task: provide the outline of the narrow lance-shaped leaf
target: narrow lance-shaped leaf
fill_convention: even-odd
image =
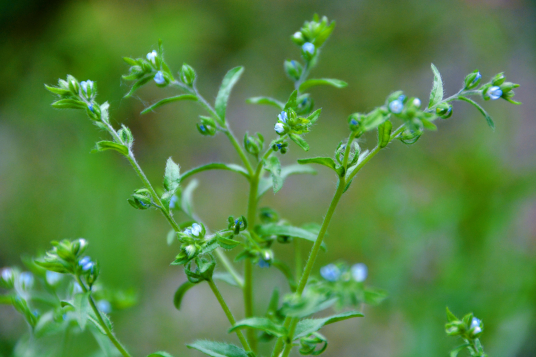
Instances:
[[[147,356],[148,357],[173,357],[172,355],[164,351],[159,351],[154,353],[153,353]]]
[[[254,97],[246,99],[248,100],[245,101],[250,104],[253,104],[268,105],[276,107],[282,110],[284,108],[284,104],[281,102],[275,99],[268,97]]]
[[[266,159],[263,159],[264,168],[269,171],[270,171],[272,178],[273,187],[274,193],[278,192],[282,188],[283,184],[283,180],[281,177],[281,165],[279,160],[276,156],[272,156]]]
[[[335,79],[323,78],[321,79],[310,79],[304,82],[300,85],[299,89],[301,92],[306,90],[314,86],[323,85],[327,85],[332,86],[338,88],[343,88],[347,86],[347,83],[341,80]]]
[[[188,216],[192,217],[193,215],[193,193],[195,189],[196,189],[198,185],[198,181],[194,179],[183,189],[181,197],[181,205],[182,209]]]
[[[299,164],[319,164],[328,167],[332,169],[339,175],[341,170],[338,170],[337,166],[335,162],[332,158],[326,157],[314,157],[316,158],[311,158],[299,159],[297,160]]]
[[[273,321],[268,318],[262,317],[252,317],[237,322],[234,326],[230,328],[228,332],[231,333],[238,329],[246,328],[250,328],[264,331],[273,335],[280,336],[284,336],[288,334],[288,332],[286,328],[273,322]]]
[[[317,234],[305,229],[288,225],[279,225],[275,223],[268,223],[256,227],[256,233],[262,236],[267,236],[276,235],[287,236],[304,239],[312,242],[316,242]],[[324,241],[321,246],[325,250],[326,248]]]
[[[216,163],[211,163],[204,165],[200,166],[187,171],[182,174],[180,181],[182,181],[191,176],[195,174],[203,171],[219,169],[220,170],[226,170],[235,172],[240,174],[249,179],[249,175],[246,169],[241,166],[236,164]]]
[[[282,167],[281,172],[281,177],[284,181],[287,177],[291,175],[302,174],[316,174],[316,171],[311,166],[307,165],[302,165],[297,164],[293,165],[289,165]],[[258,197],[262,196],[265,193],[273,186],[272,179],[271,177],[269,178],[263,178],[260,180],[258,192]]]
[[[120,153],[125,156],[128,156],[128,148],[124,145],[109,141],[101,141],[96,143],[96,148],[95,146],[94,152],[99,152],[109,150],[114,150]]]
[[[179,165],[174,162],[170,156],[167,161],[165,170],[164,181],[164,188],[168,191],[175,192],[179,186],[180,182],[180,169]]]
[[[154,78],[154,75],[149,75],[139,80],[132,86],[130,90],[124,97],[127,98],[132,96],[136,90],[140,88],[142,86],[147,83],[153,78]]]
[[[77,294],[74,298],[73,305],[75,308],[76,318],[81,329],[84,331],[88,317],[89,309],[90,309],[88,300],[89,296],[89,292],[87,293],[83,293]]]
[[[246,351],[239,347],[234,345],[225,343],[205,340],[198,340],[192,344],[188,344],[187,347],[191,349],[195,349],[206,354],[207,355],[213,357],[251,357]]]
[[[62,99],[52,103],[52,107],[59,109],[85,109],[87,108],[87,104],[82,101],[77,100],[73,99]]]
[[[392,127],[392,123],[388,120],[381,124],[378,128],[378,145],[381,149],[385,147],[389,144],[390,140],[391,133]]]
[[[309,150],[309,146],[307,142],[299,135],[292,133],[290,135],[291,140],[293,141],[305,151],[307,151]]]
[[[290,109],[288,108],[296,109],[297,105],[297,97],[298,91],[296,90],[294,90],[289,97],[288,101],[287,102],[284,107],[284,110]]]
[[[225,120],[226,114],[226,110],[229,96],[233,87],[239,79],[244,70],[244,67],[235,67],[227,72],[223,80],[215,102],[215,110],[222,122],[226,121]]]
[[[174,295],[173,302],[174,305],[177,310],[180,310],[182,300],[186,292],[196,284],[194,284],[188,281],[187,281],[181,285],[176,291]]]
[[[430,108],[439,103],[443,98],[443,84],[440,73],[433,63],[432,65],[431,63],[431,67],[434,74],[434,80],[432,89],[430,94],[430,98],[428,108]]]
[[[489,114],[477,103],[474,101],[466,97],[462,96],[458,96],[458,99],[465,101],[471,104],[476,108],[479,110],[479,111],[485,118],[489,127],[493,130],[495,129],[495,126],[493,121]]]
[[[141,113],[142,114],[146,114],[163,105],[174,102],[178,101],[189,100],[196,101],[198,100],[197,96],[189,94],[182,94],[184,95],[180,95],[163,99],[148,107],[144,109]]]
[[[324,326],[330,324],[352,318],[356,317],[360,317],[364,316],[362,313],[354,311],[350,311],[320,319],[305,319],[299,322],[296,328],[294,339],[295,340],[299,339],[319,330]]]

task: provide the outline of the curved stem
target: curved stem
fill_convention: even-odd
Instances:
[[[224,132],[231,142],[231,143],[237,152],[247,169],[250,176],[253,174],[253,169],[250,162],[247,157],[244,151],[238,142],[238,141],[231,130],[228,124],[226,122],[225,127],[226,125],[225,130]]]
[[[209,285],[221,306],[228,319],[232,326],[236,325],[236,321],[233,315],[216,285],[212,279],[207,280]],[[242,345],[247,352],[252,351],[241,330],[239,328],[235,331]]]
[[[112,331],[109,329],[102,316],[95,303],[91,293],[82,281],[79,275],[75,275],[76,280],[82,289],[84,293],[89,293],[88,299],[89,303],[99,322],[101,326],[110,340],[124,357],[131,357],[131,356],[119,341],[114,335]]]

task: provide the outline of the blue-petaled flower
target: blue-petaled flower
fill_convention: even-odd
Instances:
[[[358,264],[354,264],[351,268],[351,271],[353,279],[358,282],[363,282],[367,277],[368,271],[367,266],[363,263],[356,263]]]
[[[330,264],[325,266],[320,269],[320,273],[323,278],[331,282],[335,282],[336,281],[340,278],[341,272],[339,268],[335,265],[334,264]]]
[[[350,122],[351,125],[356,125],[359,123],[354,119],[353,118]]]
[[[189,228],[187,228],[182,232],[187,235],[192,235],[192,230],[189,226]]]
[[[32,274],[29,272],[24,272],[20,274],[19,279],[20,284],[22,289],[26,290],[31,288],[32,287],[34,282],[34,278]]]
[[[278,143],[276,145],[278,149],[280,149],[284,146],[282,144]]]
[[[49,285],[55,285],[61,280],[63,276],[61,273],[50,271],[46,271],[46,280]]]
[[[412,103],[414,107],[419,108],[421,105],[421,100],[419,98],[415,98],[413,101],[413,103]]]
[[[6,281],[4,282],[8,282],[10,281],[14,278],[13,271],[10,267],[2,269],[1,276],[2,280]]]
[[[267,261],[263,259],[260,259],[257,264],[260,268],[269,268],[270,266],[270,262]]]
[[[285,130],[285,129],[282,123],[276,123],[274,129],[278,134],[283,134]]]
[[[192,234],[193,235],[197,237],[199,236],[202,231],[202,227],[197,223],[194,223],[191,230]]]
[[[481,72],[477,72],[475,77],[471,84],[472,85],[473,85],[478,82],[481,78],[482,77],[480,73]]]
[[[154,79],[154,81],[158,84],[163,84],[165,83],[165,79],[161,71],[158,71],[155,76]]]
[[[92,112],[94,113],[93,105],[91,102],[88,106],[88,109]]]
[[[471,322],[470,329],[471,329],[473,334],[478,334],[482,332],[481,324],[481,320],[475,317],[473,317]]]
[[[83,271],[87,271],[91,269],[94,265],[95,264],[91,261],[90,257],[86,256],[87,257],[83,257],[79,262],[80,267],[81,266]]]
[[[93,91],[94,82],[90,80],[86,80],[88,81],[82,81],[80,84],[82,90],[86,96]]]
[[[302,45],[302,49],[304,52],[308,52],[309,54],[313,55],[315,51],[315,47],[312,43],[308,42],[307,42]]]
[[[174,209],[176,205],[176,204],[178,201],[178,197],[175,195],[173,195],[170,201],[169,206],[170,209]]]
[[[146,56],[147,60],[153,64],[157,63],[156,62],[157,53],[154,49],[153,51],[147,54]]]
[[[288,118],[287,112],[283,111],[278,115],[278,119],[284,123],[286,123]]]
[[[494,87],[490,87],[487,91],[487,95],[491,98],[489,99],[495,100],[499,99],[502,95],[503,93],[499,86],[492,86]]]
[[[106,300],[99,300],[97,303],[98,310],[102,312],[107,314],[111,312],[111,303]]]
[[[389,108],[392,113],[398,114],[401,112],[402,112],[404,106],[401,100],[399,99],[393,101],[389,104]]]

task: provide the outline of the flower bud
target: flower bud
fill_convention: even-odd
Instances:
[[[498,86],[504,83],[506,77],[505,76],[503,72],[502,72],[498,74],[491,80],[491,84],[494,86]]]
[[[339,280],[341,273],[340,269],[334,264],[330,264],[321,268],[320,271],[321,276],[326,280],[332,282]]]
[[[367,266],[365,264],[361,263],[356,263],[358,264],[354,264],[351,268],[351,273],[354,280],[358,282],[362,282],[366,279],[368,272]]]
[[[274,210],[268,207],[264,207],[260,209],[259,216],[261,222],[264,223],[276,223],[279,221],[279,217],[278,213]]]
[[[158,56],[157,52],[154,49],[153,51],[149,53],[146,55],[147,61],[149,61],[156,69],[157,67],[157,63],[156,63]]]
[[[446,103],[440,103],[436,108],[436,114],[442,118],[442,119],[446,119],[452,116],[452,107],[450,104]]]
[[[152,204],[152,198],[150,193],[149,190],[145,189],[139,189],[134,191],[131,198],[128,199],[129,204],[133,207],[137,209],[149,209]]]
[[[196,78],[196,73],[194,69],[190,66],[186,64],[183,64],[183,65],[180,72],[180,78],[183,83],[189,86],[192,86]]]
[[[100,266],[98,262],[94,263],[92,263],[91,267],[86,271],[87,275],[86,277],[86,281],[90,287],[95,283],[100,273]]]
[[[217,130],[216,125],[213,118],[205,116],[200,116],[200,120],[201,122],[197,124],[197,128],[200,134],[204,135],[205,136],[213,136],[216,134]]]
[[[354,132],[359,130],[362,119],[362,115],[359,113],[352,113],[348,118],[348,122],[350,130]]]
[[[298,45],[301,46],[305,41],[304,37],[301,31],[298,31],[294,33],[291,38],[293,42],[294,42]]]
[[[81,238],[80,238],[76,240],[72,243],[71,253],[75,255],[75,256],[79,256],[84,253],[84,252],[87,248],[88,243],[87,242],[85,239]]]
[[[301,48],[302,50],[302,55],[305,60],[310,61],[314,56],[316,52],[316,48],[313,43],[307,42],[303,44]]]
[[[274,127],[274,131],[275,130],[277,134],[282,135],[287,131],[282,123],[276,123]]]
[[[296,113],[299,115],[307,114],[311,112],[314,106],[314,102],[312,98],[311,99],[309,94],[302,94],[304,95],[300,95],[297,99],[297,104]]]
[[[286,60],[284,63],[285,72],[289,78],[295,81],[299,80],[302,74],[303,69],[302,65],[298,62],[294,60]]]
[[[481,75],[479,71],[475,69],[475,71],[466,76],[465,80],[464,81],[465,87],[463,88],[468,89],[472,89],[476,88],[479,84],[481,79]]]
[[[132,146],[134,139],[132,133],[129,128],[123,125],[121,129],[118,130],[118,134],[124,144],[130,148]]]
[[[257,157],[260,152],[261,152],[263,148],[264,140],[263,136],[259,133],[257,133],[257,138],[252,136],[249,136],[247,132],[244,137],[244,146],[247,152]]]
[[[14,285],[15,276],[14,272],[12,268],[6,267],[1,270],[0,277],[0,286],[1,286],[7,289],[12,289]]]
[[[510,82],[504,82],[504,83],[499,86],[499,87],[503,94],[504,95],[511,92],[513,89],[518,87],[521,85]]]
[[[19,280],[20,286],[22,290],[29,290],[33,287],[34,283],[34,279],[33,275],[29,272],[24,272],[19,275]]]
[[[80,86],[78,81],[73,76],[69,75],[68,74],[67,79],[68,86],[74,96],[79,96]]]
[[[166,85],[167,83],[166,79],[161,71],[159,71],[155,74],[154,78],[154,82],[155,81],[157,85]]]
[[[486,90],[484,98],[486,100],[492,99],[490,100],[496,100],[500,98],[503,94],[503,93],[500,87],[498,86],[493,86]]]
[[[389,109],[392,113],[397,114],[401,113],[404,108],[403,100],[397,99],[392,101],[389,104]]]

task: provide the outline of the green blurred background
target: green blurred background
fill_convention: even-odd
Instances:
[[[441,122],[439,132],[428,132],[412,147],[395,142],[365,168],[342,201],[329,229],[328,252],[321,255],[317,267],[340,258],[352,263],[365,262],[369,268],[368,284],[387,290],[391,297],[378,307],[366,307],[366,317],[327,327],[324,332],[331,342],[326,356],[444,356],[458,342],[444,336],[445,305],[459,315],[472,310],[486,325],[483,342],[490,356],[536,356],[536,160],[535,3],[527,0],[403,1],[372,0],[354,1],[56,1],[0,1],[0,266],[19,265],[22,253],[37,254],[48,248],[50,240],[83,237],[90,241],[89,254],[102,263],[102,280],[109,286],[138,291],[139,304],[129,310],[112,313],[116,333],[136,357],[163,349],[177,356],[196,356],[201,354],[186,349],[185,344],[199,338],[234,341],[237,337],[227,334],[228,322],[205,284],[190,290],[179,313],[172,305],[173,292],[185,278],[182,268],[169,266],[179,246],[166,246],[167,222],[155,211],[135,211],[125,202],[132,190],[142,186],[125,160],[111,153],[90,154],[95,141],[105,138],[80,112],[54,110],[49,106],[54,97],[44,90],[43,83],[53,84],[68,74],[99,82],[99,101],[109,100],[114,121],[130,126],[136,139],[135,152],[150,179],[159,185],[167,157],[171,155],[185,169],[210,161],[239,162],[225,137],[202,138],[194,127],[201,108],[190,102],[172,104],[142,118],[139,113],[144,106],[172,92],[149,84],[135,98],[122,99],[130,84],[120,79],[129,67],[120,59],[124,56],[140,57],[156,47],[159,38],[163,39],[166,59],[175,72],[184,61],[196,68],[200,91],[213,100],[223,74],[233,66],[244,65],[246,69],[230,100],[229,121],[239,137],[248,132],[262,131],[271,141],[276,109],[245,105],[247,96],[268,95],[284,100],[293,88],[281,69],[284,59],[298,58],[300,52],[288,37],[316,12],[338,22],[313,76],[340,78],[350,83],[345,90],[321,87],[310,90],[324,115],[307,139],[312,147],[307,155],[294,146],[282,160],[291,164],[299,157],[331,154],[347,131],[346,118],[349,113],[374,109],[393,90],[401,89],[426,101],[432,81],[431,62],[443,73],[447,95],[458,91],[465,75],[477,67],[486,79],[503,70],[510,80],[521,84],[516,96],[524,105],[517,107],[501,101],[486,104],[498,127],[493,133],[479,114],[465,103],[456,104],[453,118]],[[293,176],[277,195],[267,194],[260,205],[270,205],[295,224],[321,221],[336,183],[330,172],[320,169],[317,176]],[[227,215],[246,214],[246,182],[230,173],[215,171],[198,175],[201,185],[194,198],[198,212],[211,227],[225,227]],[[17,339],[28,328],[11,307],[0,306],[0,355],[10,356]],[[267,296],[275,285],[286,286],[278,272],[256,269],[257,312],[264,312]],[[68,341],[71,355],[84,356],[97,347],[90,336],[82,335]],[[240,292],[234,288],[220,284],[236,316],[242,317]],[[275,255],[290,260],[290,252],[279,248]],[[362,146],[374,146],[373,134],[362,141]]]

